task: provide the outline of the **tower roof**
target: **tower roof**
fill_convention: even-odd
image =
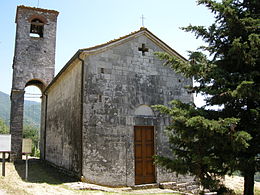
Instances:
[[[43,9],[42,8],[30,7],[22,5],[18,6],[17,7],[15,22],[17,22],[17,16],[18,18],[17,14],[18,16],[18,10],[21,9],[25,10],[25,9],[34,11],[49,13],[54,14],[56,17],[59,13],[59,12],[55,10]]]
[[[60,13],[58,11],[54,10],[45,9],[33,7],[23,6],[25,5],[23,5],[17,6],[17,9],[26,9],[38,11],[42,12],[46,12],[53,13],[58,15]]]

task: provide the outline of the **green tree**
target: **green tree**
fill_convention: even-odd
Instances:
[[[163,53],[157,54],[160,58],[166,60],[165,64],[187,77],[193,77],[199,86],[191,86],[188,88],[191,92],[204,94],[207,107],[197,108],[191,104],[185,104],[178,101],[173,101],[171,107],[157,106],[158,110],[171,116],[172,118],[172,123],[167,129],[173,154],[173,158],[161,157],[157,157],[157,162],[179,173],[190,173],[197,176],[205,187],[211,188],[217,188],[218,184],[216,177],[239,170],[244,177],[244,195],[250,195],[254,193],[254,174],[259,171],[260,141],[260,56],[259,47],[260,49],[260,0],[222,0],[222,2],[211,0],[199,0],[197,4],[202,4],[209,8],[215,15],[215,23],[207,28],[203,26],[189,26],[182,29],[186,31],[195,33],[197,38],[202,38],[207,45],[200,47],[198,51],[190,52],[190,62],[181,60],[173,56]],[[211,110],[209,106],[220,106],[218,111]],[[210,58],[202,53],[204,50],[210,54]]]
[[[23,132],[23,138],[28,138],[32,139],[32,153],[35,157],[36,154],[39,149],[38,148],[39,136],[39,132],[38,128],[31,125],[24,125]]]
[[[9,127],[5,124],[4,119],[3,121],[0,117],[0,134],[8,134],[9,132]]]

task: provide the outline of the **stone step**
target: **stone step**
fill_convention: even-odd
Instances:
[[[197,185],[190,185],[185,188],[188,190],[200,189],[199,188],[199,186]]]
[[[168,189],[175,190],[180,192],[191,193],[198,192],[199,190],[199,186],[197,182],[193,181],[191,182],[184,182],[180,183],[174,182],[167,182],[161,183],[160,182],[159,187],[163,189]]]
[[[187,188],[190,184],[185,182],[186,183],[178,183],[174,186],[173,186],[170,188],[174,190],[178,190],[182,191]]]
[[[164,189],[171,189],[172,187],[177,185],[177,183],[175,182],[163,182],[165,183],[161,183],[159,184],[159,188]]]
[[[165,182],[157,184],[158,183],[150,184],[136,185],[131,187],[132,190],[136,190],[149,189],[155,188],[168,189],[177,191],[181,192],[190,193],[197,192],[199,189],[199,184],[198,186],[197,182],[192,181],[190,182],[184,182],[180,183],[176,182]]]
[[[178,187],[182,188],[180,187],[186,187],[190,184],[188,183],[184,182],[186,183],[179,183],[175,186]]]
[[[147,189],[155,188],[159,188],[159,184],[155,183],[153,184],[145,184],[132,186],[130,187],[134,190]]]

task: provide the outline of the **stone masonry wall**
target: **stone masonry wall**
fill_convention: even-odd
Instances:
[[[60,167],[62,167],[80,176],[81,168],[81,79],[82,67],[81,62],[77,62],[71,66],[65,71],[47,91],[47,103],[46,126],[46,133],[45,160],[46,160]]]
[[[83,175],[89,181],[95,183],[114,186],[123,185],[131,186],[135,184],[134,167],[134,126],[138,125],[155,126],[155,145],[157,154],[167,154],[168,150],[167,143],[167,138],[163,132],[164,128],[168,123],[167,119],[157,117],[156,115],[152,116],[135,116],[135,110],[141,105],[167,104],[171,99],[180,99],[186,102],[192,101],[192,95],[187,93],[184,86],[191,83],[191,79],[185,79],[180,75],[176,74],[169,68],[162,66],[162,62],[154,56],[154,52],[158,51],[162,51],[157,45],[145,36],[142,35],[120,45],[109,49],[101,53],[89,56],[85,60],[84,97],[83,114],[84,118],[83,125]],[[159,182],[174,179],[172,174],[160,174],[157,168],[156,181]],[[143,55],[138,49],[143,43],[150,50]]]
[[[12,136],[12,150],[11,159],[21,159],[22,145],[23,116],[24,90],[25,86],[33,85],[37,86],[43,91],[46,86],[51,82],[54,76],[55,58],[56,30],[56,25],[58,13],[57,11],[46,10],[37,8],[33,8],[22,6],[18,6],[16,16],[16,31],[15,50],[13,64],[13,76],[11,96],[11,106],[10,129]],[[44,25],[43,37],[30,37],[31,18],[42,18]]]
[[[55,66],[55,56],[56,34],[56,25],[58,12],[50,12],[45,10],[21,7],[18,7],[17,11],[16,24],[17,22],[16,38],[15,51],[13,69],[13,82],[12,89],[24,89],[27,82],[33,79],[37,79],[41,81],[45,86],[51,82],[54,76]],[[46,19],[46,24],[44,24],[44,28],[43,37],[30,37],[30,27],[31,26],[30,19],[34,17],[40,17]]]

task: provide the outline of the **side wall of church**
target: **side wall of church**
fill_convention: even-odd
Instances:
[[[134,111],[141,105],[146,105],[167,104],[170,100],[177,99],[187,102],[193,101],[192,95],[187,93],[184,87],[192,82],[191,79],[185,79],[180,75],[174,73],[171,69],[163,66],[161,61],[153,53],[162,50],[157,45],[145,36],[138,36],[129,41],[100,53],[88,56],[85,60],[84,73],[85,76],[83,108],[83,131],[82,135],[83,139],[83,174],[87,181],[99,184],[115,186],[125,185],[130,186],[135,185],[134,142],[134,126],[154,126],[155,130],[155,148],[156,154],[168,155],[169,151],[167,145],[167,138],[164,134],[164,128],[168,124],[168,120],[155,115],[153,116],[139,116]],[[175,175],[162,172],[160,168],[156,168],[156,182],[171,181],[177,180]],[[143,55],[138,49],[143,43],[150,50]]]
[[[47,91],[47,104],[45,136],[46,143],[45,148],[45,159],[51,163],[77,174],[80,174],[81,170],[81,101],[81,79],[82,67],[81,62],[77,62],[71,66],[64,72],[61,75],[55,82]]]

